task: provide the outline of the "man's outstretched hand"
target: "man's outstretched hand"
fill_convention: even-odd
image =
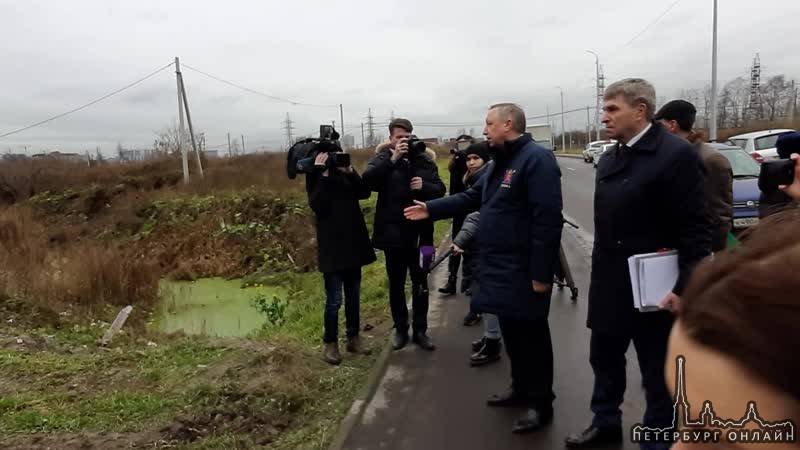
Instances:
[[[427,206],[424,202],[414,200],[415,205],[404,209],[404,214],[407,220],[415,221],[424,220],[430,217]]]

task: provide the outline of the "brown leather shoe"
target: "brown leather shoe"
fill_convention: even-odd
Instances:
[[[370,354],[370,351],[365,348],[362,341],[359,336],[355,336],[347,339],[346,350],[351,353],[366,355]]]
[[[342,359],[338,346],[338,343],[334,342],[335,343],[326,343],[324,347],[323,359],[330,364],[334,365],[338,365],[341,363]]]

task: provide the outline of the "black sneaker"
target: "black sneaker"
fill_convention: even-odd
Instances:
[[[480,314],[474,313],[470,311],[465,317],[463,323],[464,326],[473,326],[478,324],[481,320],[481,318]]]
[[[488,338],[484,336],[480,339],[472,342],[472,353],[476,353],[480,351],[483,346],[484,346],[485,342]]]
[[[475,353],[470,358],[470,362],[471,366],[476,367],[487,365],[499,361],[501,357],[502,344],[500,339],[495,339],[485,338],[484,345]]]

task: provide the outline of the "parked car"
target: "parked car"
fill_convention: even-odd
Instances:
[[[731,165],[733,173],[733,231],[740,231],[759,223],[759,205],[760,191],[758,187],[758,179],[760,171],[760,166],[751,155],[739,147],[725,144],[713,143],[712,146],[719,151],[727,158]]]
[[[778,159],[776,147],[776,142],[779,136],[788,132],[792,132],[795,130],[787,129],[776,129],[774,130],[767,130],[743,134],[730,137],[729,140],[734,145],[743,149],[753,157],[756,161],[760,163],[766,160]]]
[[[584,162],[588,163],[592,163],[597,153],[601,150],[603,145],[616,142],[612,140],[605,140],[601,141],[594,141],[589,143],[586,147],[582,153],[583,155]]]
[[[593,159],[593,168],[597,168],[600,158],[607,152],[616,146],[616,142],[612,143],[609,143],[603,144],[599,150],[595,152],[595,155]]]

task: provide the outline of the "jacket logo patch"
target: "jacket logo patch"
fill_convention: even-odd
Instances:
[[[500,187],[503,188],[510,188],[511,184],[512,178],[516,170],[511,169],[507,169],[505,173],[503,180]]]

